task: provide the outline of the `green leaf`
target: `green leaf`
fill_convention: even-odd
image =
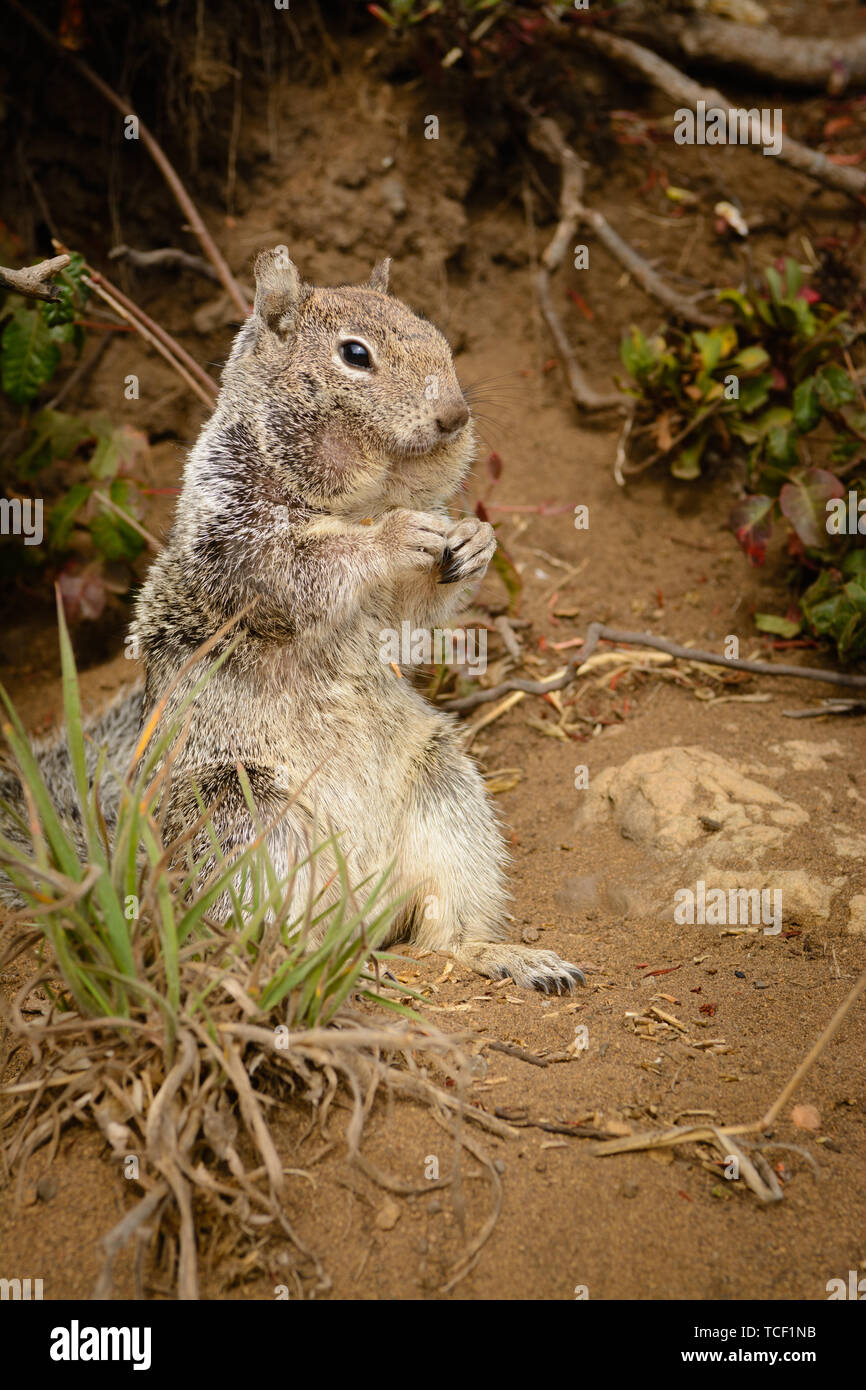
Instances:
[[[736,349],[738,340],[735,328],[731,325],[723,325],[708,332],[694,331],[691,337],[697,349],[703,370],[708,373],[713,371],[720,361]]]
[[[646,337],[636,326],[632,326],[628,335],[623,337],[620,344],[620,356],[625,368],[634,379],[640,381],[645,374],[656,365],[657,356],[651,349]]]
[[[735,289],[727,288],[717,292],[716,299],[720,302],[732,302],[745,320],[749,321],[755,318],[755,308],[745,294]]]
[[[758,376],[747,379],[739,383],[739,397],[733,404],[745,415],[750,415],[766,404],[769,398],[773,378],[771,373],[765,373]]]
[[[765,446],[768,459],[785,469],[796,467],[799,461],[798,446],[798,436],[796,430],[790,426],[778,426],[769,430],[765,438]]]
[[[5,326],[0,344],[0,383],[5,394],[17,404],[24,404],[36,398],[41,388],[53,375],[60,360],[60,350],[42,316],[35,310],[24,308],[14,312]]]
[[[786,291],[788,299],[796,299],[803,284],[804,277],[799,263],[792,257],[786,257],[784,264]]]
[[[754,618],[755,624],[759,630],[786,638],[793,638],[802,630],[802,621],[794,621],[777,615],[765,613],[755,613]]]
[[[83,442],[92,437],[92,430],[86,419],[46,408],[35,413],[32,418],[33,439],[15,461],[17,470],[21,476],[30,476],[37,471],[47,450],[47,461],[51,459],[68,460]]]
[[[856,660],[866,654],[866,585],[855,577],[843,584],[830,570],[824,570],[800,599],[800,606],[808,623],[817,634],[835,642],[841,660]]]
[[[837,365],[830,363],[820,368],[815,377],[817,389],[822,403],[826,409],[835,409],[851,403],[857,399],[856,387],[847,372]]]
[[[857,578],[866,583],[866,545],[851,551],[843,558],[841,567],[843,575],[847,578]]]
[[[90,470],[97,478],[104,479],[115,477],[117,473],[133,470],[147,454],[149,447],[147,436],[142,432],[129,425],[122,425],[104,432],[100,430],[97,447],[90,461]]]
[[[759,345],[752,345],[741,350],[733,359],[732,366],[747,374],[752,374],[763,370],[770,362],[770,357],[766,350]]]
[[[784,298],[784,288],[781,276],[777,270],[773,267],[766,267],[765,276],[770,293],[772,301],[777,305],[781,304]]]
[[[76,516],[91,494],[90,484],[80,483],[72,486],[63,498],[51,508],[48,526],[48,543],[50,550],[61,551],[66,548]]]
[[[692,481],[701,475],[701,457],[709,436],[707,432],[678,452],[671,465],[671,474],[678,479]]]
[[[819,423],[822,416],[822,412],[817,383],[815,377],[810,377],[799,383],[793,394],[793,416],[796,427],[800,433],[808,433]]]

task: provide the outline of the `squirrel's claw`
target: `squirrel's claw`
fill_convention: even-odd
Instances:
[[[443,584],[454,583],[460,578],[460,563],[447,543],[443,550],[440,565],[440,576],[437,583]]]

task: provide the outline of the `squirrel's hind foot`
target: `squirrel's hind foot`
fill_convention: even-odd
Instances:
[[[541,950],[513,943],[470,943],[456,953],[459,960],[480,974],[495,979],[512,978],[517,985],[554,993],[572,992],[576,983],[585,984],[585,977],[578,967],[562,959],[551,950]]]

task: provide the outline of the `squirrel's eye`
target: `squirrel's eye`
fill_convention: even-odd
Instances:
[[[353,340],[340,344],[340,356],[347,365],[357,368],[369,369],[373,366],[368,349],[360,342]]]

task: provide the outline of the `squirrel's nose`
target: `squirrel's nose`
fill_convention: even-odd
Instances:
[[[442,434],[451,434],[462,428],[469,421],[469,411],[465,401],[461,396],[446,404],[442,404],[436,418],[436,422]]]

